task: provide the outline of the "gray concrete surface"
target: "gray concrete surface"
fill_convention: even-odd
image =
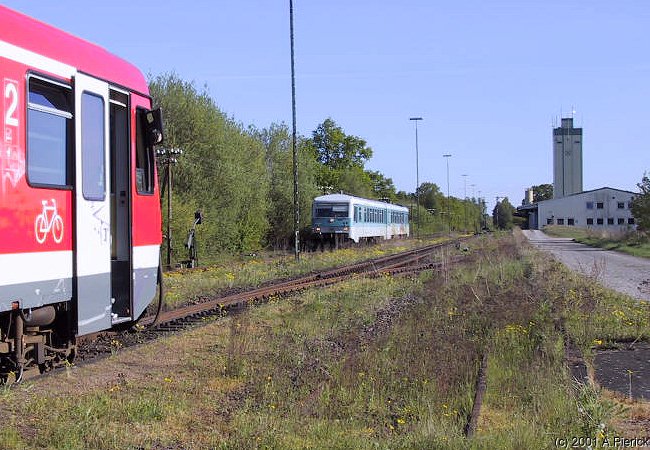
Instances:
[[[524,234],[532,244],[542,250],[550,253],[558,260],[573,270],[588,276],[592,277],[605,286],[633,297],[640,300],[650,301],[650,259],[640,258],[617,252],[595,248],[574,242],[569,238],[558,238],[549,236],[539,230],[523,230]]]

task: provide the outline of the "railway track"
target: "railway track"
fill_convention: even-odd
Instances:
[[[85,363],[99,357],[109,355],[122,348],[147,342],[166,334],[175,332],[189,328],[210,318],[219,317],[228,312],[237,311],[249,305],[264,302],[273,297],[281,297],[311,288],[328,286],[345,281],[353,277],[376,277],[384,275],[405,275],[438,268],[448,264],[456,264],[464,255],[456,255],[450,258],[437,258],[436,253],[442,250],[459,246],[460,240],[434,244],[400,253],[369,260],[347,266],[326,270],[229,295],[214,298],[200,303],[188,305],[177,309],[162,312],[154,323],[154,316],[145,316],[133,330],[119,332],[103,332],[82,337],[78,341],[77,362]]]

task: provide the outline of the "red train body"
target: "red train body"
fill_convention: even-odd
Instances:
[[[160,205],[153,146],[163,141],[159,111],[152,111],[147,83],[140,71],[130,64],[95,45],[4,7],[0,6],[0,86],[2,90],[0,160],[0,377],[35,363],[45,370],[58,360],[72,357],[75,337],[137,320],[154,297],[159,274],[159,251],[162,238]]]

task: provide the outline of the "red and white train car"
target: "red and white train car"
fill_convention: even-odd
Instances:
[[[10,372],[22,373],[24,367],[35,364],[46,370],[53,362],[73,356],[75,337],[137,320],[154,297],[159,274],[161,234],[161,214],[153,146],[162,142],[162,127],[159,110],[152,111],[146,80],[137,68],[95,45],[4,7],[0,6],[0,87],[2,93],[0,151],[0,375],[5,379]]]

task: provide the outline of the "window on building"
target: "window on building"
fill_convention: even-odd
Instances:
[[[562,218],[558,218],[557,221],[557,225],[564,225],[564,219]]]
[[[30,184],[65,187],[71,185],[71,159],[73,135],[72,128],[72,92],[70,88],[61,84],[48,82],[38,78],[32,77],[29,81],[29,91],[27,116],[27,177]]]
[[[586,219],[587,221],[587,225],[593,225],[594,221],[593,223],[593,218],[588,218]]]
[[[635,220],[632,216],[631,218],[628,218],[628,223],[629,225],[633,225],[635,224]]]
[[[627,208],[630,209],[632,208],[632,201],[628,201],[630,202],[627,202]]]
[[[597,209],[603,209],[604,207],[604,203],[602,202],[597,202],[596,205]]]
[[[603,218],[597,218],[597,225],[603,225],[604,223],[604,222]]]
[[[592,209],[594,208],[594,202],[592,201],[587,201],[586,204],[586,208],[591,210]]]
[[[608,218],[607,220],[607,224],[609,225],[613,225],[614,223],[614,219],[612,218]]]
[[[575,224],[575,219],[573,218],[569,218],[567,221],[567,225],[570,226],[574,226]]]
[[[625,219],[623,218],[618,218],[617,220],[617,224],[620,225],[624,225],[625,223]]]
[[[625,207],[625,202],[617,202],[617,208],[620,209],[624,209]]]
[[[552,225],[553,223],[553,218],[547,218],[546,222],[547,224],[548,225]]]

